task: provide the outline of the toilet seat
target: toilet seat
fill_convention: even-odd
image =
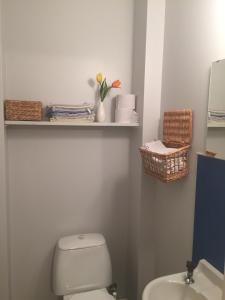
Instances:
[[[71,295],[64,296],[63,299],[64,300],[115,300],[115,298],[111,295],[108,293],[106,289],[102,289],[100,290],[96,290],[80,293],[75,294]]]

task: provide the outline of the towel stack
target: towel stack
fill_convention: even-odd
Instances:
[[[48,105],[46,109],[47,115],[50,121],[59,121],[64,122],[62,121],[83,122],[94,122],[95,116],[94,110],[94,106],[93,104],[83,103],[84,104],[76,105]]]
[[[208,113],[208,119],[212,121],[223,121],[224,123],[225,119],[225,111],[221,111],[209,110]]]

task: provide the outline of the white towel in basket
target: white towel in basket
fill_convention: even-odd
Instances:
[[[168,175],[171,174],[175,173],[179,171],[182,171],[185,167],[186,169],[186,159],[185,157],[173,158],[167,159],[167,162],[165,163],[166,162],[155,157],[152,157],[153,160],[159,164],[159,168],[166,171]]]
[[[153,157],[155,156],[153,155],[152,159],[159,164],[159,169],[164,170],[166,171],[168,175],[171,174],[181,171],[185,168],[186,168],[186,157],[180,156],[182,157],[168,158],[166,162],[157,157]],[[156,141],[155,141],[144,144],[143,148],[149,151],[160,154],[167,154],[174,153],[178,150],[175,148],[169,148],[164,145],[160,140]]]
[[[167,154],[172,153],[177,151],[177,149],[175,148],[169,148],[164,145],[160,140],[156,140],[158,141],[155,141],[144,144],[143,148],[152,152],[154,152],[160,154]]]

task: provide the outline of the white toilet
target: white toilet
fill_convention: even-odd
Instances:
[[[63,296],[63,300],[116,300],[113,296],[109,294],[106,288],[112,284],[112,273],[110,257],[104,237],[100,234],[79,234],[81,235],[76,235],[64,237],[59,240],[56,247],[53,264],[53,290],[56,296]]]

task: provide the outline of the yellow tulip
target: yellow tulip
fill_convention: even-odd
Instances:
[[[102,76],[103,78],[102,73],[98,73],[96,77],[97,82],[100,84],[102,83]]]

